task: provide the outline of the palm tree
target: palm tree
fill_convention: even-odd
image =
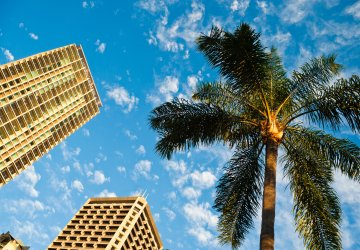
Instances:
[[[153,110],[150,117],[151,127],[159,133],[161,139],[157,142],[156,151],[163,157],[170,158],[175,151],[187,150],[193,147],[221,142],[235,150],[230,161],[225,165],[223,176],[219,179],[214,207],[220,214],[218,226],[220,244],[230,244],[235,249],[240,246],[253,223],[262,199],[262,213],[260,249],[274,249],[274,233],[276,190],[276,171],[279,149],[281,149],[284,175],[288,177],[289,185],[294,200],[293,211],[297,231],[303,239],[306,249],[341,249],[341,237],[340,233],[341,211],[339,199],[332,185],[335,170],[339,170],[343,174],[356,181],[360,181],[360,148],[350,140],[338,139],[321,129],[340,131],[345,126],[358,133],[360,129],[360,78],[354,74],[349,79],[337,78],[342,67],[334,61],[336,56],[332,55],[315,58],[306,63],[298,70],[287,76],[275,49],[267,50],[261,44],[259,35],[248,24],[242,24],[232,33],[224,31],[216,27],[212,28],[210,35],[201,35],[197,40],[198,48],[206,57],[211,65],[219,70],[223,82],[204,83],[198,86],[193,96],[193,101],[178,99],[163,104]]]

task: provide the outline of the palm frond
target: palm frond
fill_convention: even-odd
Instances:
[[[293,195],[294,201],[294,205],[293,209],[296,225],[296,229],[303,238],[306,249],[341,249],[341,236],[339,227],[341,222],[341,207],[336,193],[331,186],[333,179],[333,173],[329,161],[316,154],[316,152],[310,151],[299,142],[291,139],[287,137],[284,143],[286,152],[284,159],[286,162],[284,169],[285,175],[289,177],[290,185],[290,189]]]
[[[203,34],[197,39],[198,49],[204,53],[211,65],[215,68],[219,68],[220,72],[234,88],[236,90],[240,92],[246,92],[252,90],[259,91],[266,76],[266,67],[268,62],[268,58],[260,41],[260,34],[255,32],[248,24],[242,24],[232,33],[223,31],[216,27],[213,27],[209,36]]]
[[[215,142],[220,142],[229,143],[230,147],[235,143],[242,142],[246,143],[254,132],[256,128],[255,124],[251,121],[241,117],[226,112],[217,106],[201,103],[196,103],[182,99],[175,99],[171,102],[166,102],[153,110],[150,116],[150,126],[159,133],[160,139],[157,143],[156,150],[161,156],[170,158],[173,152],[177,150],[186,150],[192,147],[198,146],[202,144],[209,145]]]
[[[313,58],[310,62],[305,63],[300,69],[299,71],[293,71],[291,79],[291,90],[289,94],[283,99],[282,98],[281,104],[278,108],[277,114],[284,107],[292,107],[290,108],[302,107],[311,100],[317,99],[322,90],[328,86],[331,80],[338,75],[342,67],[341,65],[335,62],[336,57],[334,55],[324,56],[324,55],[317,58]]]
[[[294,129],[286,132],[286,137],[288,137],[290,141],[295,141],[301,144],[303,149],[308,152],[312,152],[316,155],[324,159],[327,159],[331,167],[335,169],[339,169],[343,174],[356,181],[360,181],[360,148],[354,143],[346,139],[339,139],[332,136],[322,131],[318,130],[314,130],[298,126]]]
[[[313,96],[309,94],[306,101],[300,104],[303,106],[288,120],[291,121],[296,118],[303,115],[307,117],[311,122],[319,124],[323,126],[326,125],[330,125],[333,129],[337,130],[343,122],[343,118],[347,122],[350,128],[355,132],[360,132],[360,111],[359,107],[360,99],[360,78],[355,75],[347,79],[340,79],[331,86],[326,87],[319,93]]]
[[[234,90],[231,85],[225,83],[217,82],[212,83],[207,83],[199,84],[196,89],[192,97],[195,100],[210,104],[213,104],[220,107],[229,112],[232,113],[245,115],[254,119],[259,118],[266,116],[265,112],[261,108],[262,103],[259,96],[255,96],[244,98],[245,97],[234,93]]]
[[[300,71],[294,71],[292,76],[292,80],[294,85],[294,90],[296,90],[295,96],[299,98],[306,97],[309,92],[316,92],[320,89],[327,86],[331,80],[339,74],[342,67],[341,65],[335,62],[337,56],[333,55],[329,55],[327,56],[323,55],[319,57],[311,59],[310,62],[305,63],[300,69]]]
[[[268,72],[267,80],[266,81],[268,86],[265,88],[267,96],[270,101],[271,110],[275,110],[280,107],[281,103],[291,92],[293,87],[290,81],[286,76],[286,72],[282,63],[282,61],[275,48],[271,48],[271,50],[268,55],[269,59]],[[289,113],[289,110],[285,110],[280,108],[279,112],[281,111],[280,116],[281,118],[282,113]],[[288,109],[292,107],[291,103],[285,107]]]
[[[231,159],[225,168],[225,172],[218,182],[214,208],[221,213],[218,225],[220,233],[219,238],[220,244],[230,244],[234,250],[241,245],[246,235],[253,225],[253,219],[256,215],[260,204],[261,193],[263,182],[263,163],[259,157],[262,147],[262,143],[255,137],[253,144],[246,148],[239,146]]]

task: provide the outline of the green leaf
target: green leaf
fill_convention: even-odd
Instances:
[[[243,23],[232,33],[223,31],[216,27],[213,27],[209,36],[203,34],[197,39],[198,49],[205,54],[211,65],[216,68],[219,68],[221,75],[227,79],[227,82],[233,86],[235,90],[245,93],[249,91],[259,91],[263,82],[266,77],[266,68],[268,61],[267,55],[260,41],[260,34],[255,32],[248,24]]]
[[[175,99],[171,102],[165,103],[153,110],[150,117],[150,126],[159,133],[160,139],[156,145],[156,149],[159,154],[164,157],[170,158],[172,154],[175,150],[186,150],[192,147],[196,147],[203,144],[209,145],[215,142],[220,142],[229,143],[230,147],[236,142],[240,142],[247,143],[256,128],[241,117],[230,114],[226,112],[217,106],[201,103],[196,103],[182,99]]]
[[[232,248],[238,248],[244,240],[247,233],[253,226],[253,219],[256,215],[260,205],[264,165],[259,157],[262,143],[254,138],[254,143],[248,147],[244,147],[238,146],[232,158],[224,169],[224,174],[220,179],[218,183],[214,208],[221,213],[218,225],[219,233],[220,231],[219,240],[221,244],[231,244]]]
[[[341,223],[341,207],[336,193],[331,186],[333,179],[332,169],[329,163],[328,159],[322,157],[312,151],[308,151],[301,142],[287,138],[285,144],[285,154],[284,159],[286,163],[284,167],[284,173],[289,178],[290,188],[294,198],[294,206],[293,210],[296,224],[296,229],[303,238],[306,249],[341,249],[341,236],[339,227]]]

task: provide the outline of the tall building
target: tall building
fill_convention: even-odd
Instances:
[[[48,248],[48,250],[83,249],[127,250],[131,250],[135,249],[142,250],[159,250],[163,249],[162,243],[148,205],[146,200],[142,197],[127,197],[125,198],[115,197],[113,198],[90,198],[76,214],[59,234]]]
[[[85,56],[81,47],[74,44],[41,53],[0,66],[0,187],[11,180],[37,159],[46,153],[98,113],[101,102],[88,66]]]
[[[21,241],[16,239],[8,232],[6,233],[4,233],[0,234],[0,249],[5,250],[27,250],[31,247],[26,246],[25,247]]]

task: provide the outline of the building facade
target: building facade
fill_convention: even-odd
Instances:
[[[0,249],[5,250],[27,250],[31,248],[27,246],[26,245],[25,247],[21,241],[14,238],[10,233],[11,232],[6,232],[8,233],[4,233],[0,234]]]
[[[98,113],[101,102],[81,46],[74,44],[41,53],[0,66],[0,186],[4,185],[33,163],[37,159],[43,155],[92,118]]]
[[[54,240],[48,248],[48,250],[83,249],[127,250],[131,250],[135,249],[142,250],[159,250],[163,249],[162,243],[148,205],[146,200],[142,197],[127,197],[125,198],[115,197],[113,198],[90,198],[76,214]]]

